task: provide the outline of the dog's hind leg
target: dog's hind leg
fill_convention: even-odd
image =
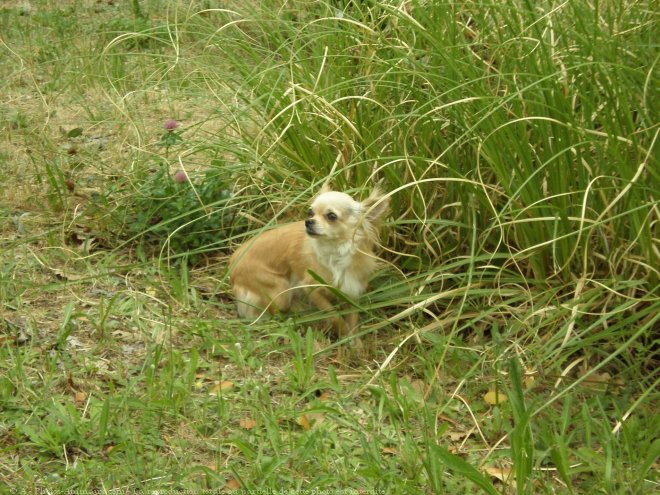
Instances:
[[[234,286],[234,293],[239,317],[256,320],[282,312],[286,312],[290,309],[293,294],[286,279],[279,282],[271,283],[269,287],[261,293],[256,292],[243,286]]]
[[[263,299],[257,294],[243,288],[235,288],[234,293],[235,291],[236,306],[239,317],[249,319],[257,319],[263,314],[265,305]]]

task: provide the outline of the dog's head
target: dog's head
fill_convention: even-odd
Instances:
[[[307,234],[319,242],[343,243],[348,241],[359,242],[363,240],[377,241],[378,225],[388,207],[389,199],[384,197],[376,188],[364,202],[358,202],[346,193],[324,190],[312,201],[305,224]]]

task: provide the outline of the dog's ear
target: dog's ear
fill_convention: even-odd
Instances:
[[[328,179],[328,181],[324,182],[320,190],[313,195],[310,201],[311,202],[313,203],[318,197],[325,193],[330,192],[333,190]]]
[[[382,194],[379,188],[376,187],[366,199],[362,202],[362,206],[366,214],[369,221],[374,222],[382,218],[389,208],[389,197]]]
[[[318,194],[318,195],[330,192],[333,190],[329,180],[325,182],[324,182]]]

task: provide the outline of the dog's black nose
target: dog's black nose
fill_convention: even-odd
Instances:
[[[306,219],[305,222],[305,229],[308,235],[313,236],[319,235],[316,233],[315,228],[316,222],[312,219]]]

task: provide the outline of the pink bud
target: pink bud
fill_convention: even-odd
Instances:
[[[182,183],[188,180],[187,174],[182,170],[178,170],[174,175],[174,181],[178,183]]]
[[[172,131],[177,128],[179,124],[176,120],[172,119],[169,119],[164,122],[163,127],[168,131]]]

